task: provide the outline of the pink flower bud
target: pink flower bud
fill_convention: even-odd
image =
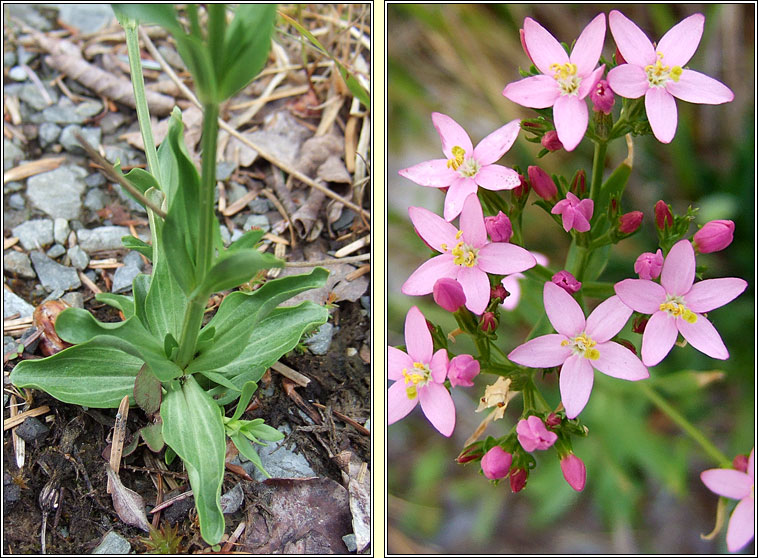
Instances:
[[[610,114],[615,102],[614,94],[607,81],[602,79],[597,82],[593,88],[591,88],[589,96],[593,104],[593,109],[597,112],[601,112],[607,115]]]
[[[673,226],[673,216],[671,212],[670,208],[663,200],[659,200],[656,204],[654,209],[657,229],[664,230],[667,224],[669,227]]]
[[[582,283],[577,280],[571,273],[565,270],[563,270],[552,276],[552,282],[563,289],[570,294],[576,293],[581,287]]]
[[[548,200],[557,196],[558,192],[557,188],[551,177],[542,169],[536,166],[528,166],[528,172],[529,180],[534,191],[542,198]]]
[[[643,334],[645,330],[647,324],[649,320],[649,316],[641,315],[633,319],[632,330],[634,333]]]
[[[528,476],[527,470],[523,469],[518,469],[510,473],[510,484],[512,492],[515,493],[520,492],[525,486],[527,482]]]
[[[530,187],[529,183],[527,179],[524,175],[519,174],[520,183],[517,187],[512,190],[512,195],[517,199],[527,196],[529,192]]]
[[[512,227],[510,219],[501,211],[500,210],[496,216],[489,216],[484,218],[486,230],[493,242],[509,242],[512,234]]]
[[[572,453],[561,460],[560,465],[564,477],[567,483],[576,491],[582,491],[585,486],[586,480],[586,469],[584,463],[575,455]]]
[[[480,447],[477,445],[463,450],[457,457],[456,460],[457,463],[462,464],[481,458],[483,454],[479,453]]]
[[[473,386],[472,379],[479,373],[480,369],[479,362],[470,355],[466,354],[462,354],[456,356],[450,360],[448,368],[448,378],[452,386],[463,386],[468,387]]]
[[[640,255],[635,262],[634,267],[634,271],[639,275],[640,279],[651,280],[658,278],[661,272],[664,260],[661,250],[659,248],[655,254],[647,252]]]
[[[637,355],[637,351],[636,348],[633,343],[625,339],[620,339],[620,338],[616,340],[619,344],[625,347],[630,350],[633,354]]]
[[[625,64],[627,63],[625,59],[623,57],[618,48],[619,47],[616,47],[615,54],[615,58],[617,65]]]
[[[490,292],[490,300],[499,299],[501,303],[508,297],[510,293],[508,292],[502,284],[499,284],[495,287],[491,287]]]
[[[563,149],[563,145],[558,136],[557,131],[554,130],[550,130],[543,135],[541,139],[541,145],[549,151],[553,152],[558,150]]]
[[[552,446],[558,438],[557,434],[546,429],[545,425],[540,418],[534,415],[530,415],[527,419],[521,419],[517,425],[516,430],[519,442],[527,452],[532,452],[536,450],[545,450]]]
[[[734,459],[732,464],[734,469],[745,473],[747,472],[748,464],[748,456],[742,454],[738,454]]]
[[[707,223],[693,235],[693,243],[696,250],[701,253],[709,253],[719,251],[724,249],[732,243],[735,226],[733,221],[729,220],[715,220]]]
[[[643,219],[643,213],[640,211],[633,211],[622,215],[619,218],[619,222],[618,231],[622,234],[631,234],[637,230],[641,224]]]
[[[497,329],[498,323],[495,317],[493,312],[485,312],[482,316],[480,322],[480,327],[484,332],[493,331]]]
[[[455,280],[451,278],[440,278],[435,283],[433,289],[433,298],[438,305],[450,312],[454,312],[467,302],[462,286]]]
[[[583,169],[579,169],[575,174],[572,180],[570,188],[571,192],[577,195],[583,195],[586,191],[586,171]]]
[[[546,419],[545,422],[546,425],[551,428],[558,426],[562,421],[561,417],[556,414],[551,412]]]
[[[512,455],[504,450],[499,446],[495,446],[485,454],[481,461],[481,465],[483,473],[488,479],[492,480],[504,478],[508,473],[512,463]]]

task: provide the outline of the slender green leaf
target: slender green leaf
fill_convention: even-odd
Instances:
[[[143,327],[149,330],[149,322],[146,313],[145,303],[151,280],[151,276],[144,274],[138,274],[134,279],[132,285],[132,290],[134,297],[135,314],[140,321]],[[125,318],[129,318],[125,314]]]
[[[95,294],[95,299],[119,310],[124,314],[125,320],[133,316],[135,312],[134,298],[124,295],[103,292]]]
[[[249,280],[260,270],[275,267],[283,267],[284,262],[269,254],[265,254],[253,249],[240,249],[226,254],[214,263],[202,283],[198,288],[199,292],[208,294],[236,287]]]
[[[240,392],[240,390],[237,386],[224,376],[215,372],[211,371],[201,371],[197,373],[210,380],[231,390],[236,392]]]
[[[194,495],[202,535],[204,540],[211,545],[219,542],[224,532],[225,524],[219,501],[224,472],[225,434],[220,408],[197,383],[192,376],[186,376],[181,384],[170,385],[161,408],[161,417],[163,421],[163,437],[166,442],[184,461]]]
[[[125,18],[133,19],[145,23],[153,23],[161,26],[172,33],[182,32],[181,28],[176,19],[176,11],[173,4],[166,4],[153,3],[149,4],[110,4],[117,18],[120,22]]]
[[[277,441],[283,439],[284,437],[283,433],[276,429],[266,424],[246,424],[241,427],[241,432],[245,435],[249,434],[264,441]]]
[[[265,233],[262,229],[252,229],[245,233],[228,247],[229,251],[248,248],[254,248],[255,246],[261,239]]]
[[[131,395],[137,374],[143,364],[142,360],[114,347],[110,347],[100,339],[94,339],[89,342],[70,347],[52,356],[43,359],[22,361],[16,365],[10,376],[11,382],[18,387],[36,388],[45,391],[62,402],[96,408],[117,408],[125,395]]]
[[[151,188],[159,188],[159,184],[153,175],[146,170],[136,167],[132,169],[126,174],[122,173],[120,161],[113,165],[115,172],[123,175],[125,179],[144,195]],[[131,194],[127,189],[122,190],[132,199],[144,207],[144,204],[138,199],[131,195]]]
[[[241,454],[250,461],[268,478],[272,477],[264,468],[261,460],[257,452],[249,440],[248,440],[240,434],[233,434],[229,436],[232,441]]]
[[[122,243],[125,248],[139,252],[150,260],[152,260],[153,256],[153,247],[149,244],[145,242],[140,239],[130,235],[128,235],[121,238]]]
[[[194,289],[196,284],[194,259],[188,249],[184,234],[183,225],[176,216],[169,213],[164,223],[161,237],[161,241],[164,248],[164,254],[167,261],[170,272],[184,294],[189,295]]]
[[[257,383],[253,381],[249,381],[244,384],[234,415],[231,418],[232,421],[239,419],[242,415],[247,407],[254,393],[257,389]]]
[[[171,334],[174,339],[179,339],[181,335],[183,320],[188,301],[186,296],[175,275],[169,270],[170,262],[166,254],[161,254],[153,270],[152,279],[145,301],[145,315],[152,331],[158,338],[165,338],[165,334]]]

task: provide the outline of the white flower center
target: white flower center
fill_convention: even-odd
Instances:
[[[447,167],[457,171],[462,177],[472,177],[476,176],[480,169],[480,165],[478,161],[472,157],[466,157],[466,152],[461,146],[454,146],[451,151],[452,151],[453,157],[447,161]]]
[[[555,63],[550,66],[550,70],[555,72],[553,77],[557,82],[562,95],[577,95],[582,79],[576,75],[577,71],[577,65],[570,63],[566,63],[562,65]]]
[[[683,297],[676,295],[667,295],[665,301],[659,305],[659,310],[664,311],[670,316],[677,318],[681,318],[689,323],[695,323],[697,320],[697,315],[686,307]]]
[[[413,362],[413,370],[409,373],[407,368],[402,369],[402,373],[406,387],[406,394],[409,400],[415,399],[418,394],[418,388],[426,385],[431,379],[431,372],[428,365],[418,362]]]
[[[561,346],[571,346],[572,354],[578,354],[590,360],[597,360],[600,356],[598,349],[594,348],[597,343],[584,332],[579,335],[569,340],[565,340],[561,342]]]
[[[678,82],[682,72],[682,68],[678,66],[671,67],[663,65],[663,54],[660,52],[656,52],[658,59],[654,65],[649,65],[645,66],[645,71],[647,75],[648,82],[651,87],[662,87],[670,80]]]

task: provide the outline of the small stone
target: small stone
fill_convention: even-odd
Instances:
[[[59,10],[59,21],[86,34],[96,32],[110,23],[113,18],[113,13],[109,6],[100,4],[70,4],[62,3],[56,5]]]
[[[10,251],[4,255],[4,268],[6,273],[10,273],[22,277],[32,279],[36,277],[36,275],[31,266],[31,262],[28,255],[26,253],[13,251]]]
[[[264,468],[273,478],[302,478],[316,476],[314,472],[303,455],[281,446],[284,440],[255,447]],[[252,477],[259,481],[263,481],[267,478],[254,466],[249,461],[242,465]],[[277,428],[286,435],[291,431],[287,425]]]
[[[6,509],[7,510],[20,499],[20,486],[16,485],[8,474],[4,473],[3,499],[3,503]]]
[[[239,229],[235,229],[232,234],[231,238],[231,242],[234,242],[243,236],[244,233]]]
[[[224,181],[228,179],[237,167],[235,163],[228,161],[220,161],[217,163],[216,174],[216,181]]]
[[[54,218],[74,219],[78,218],[82,207],[81,196],[86,188],[82,180],[86,173],[81,167],[70,165],[30,177],[27,181],[27,196],[33,205]]]
[[[102,541],[92,552],[92,554],[126,555],[130,553],[131,549],[131,544],[124,537],[112,530],[104,536]]]
[[[118,293],[127,291],[131,289],[133,280],[142,270],[144,263],[139,253],[135,251],[131,251],[124,257],[124,266],[117,268],[113,276],[112,293]]]
[[[102,132],[99,128],[89,127],[83,127],[73,124],[65,127],[61,132],[59,140],[62,146],[69,152],[79,154],[84,153],[84,151],[75,135],[77,132],[82,135],[85,140],[92,146],[96,148],[100,144]]]
[[[88,255],[79,245],[76,245],[69,249],[68,250],[68,256],[72,266],[79,270],[84,270],[88,266],[90,259]]]
[[[313,354],[320,355],[325,355],[328,351],[334,332],[334,325],[328,322],[319,327],[319,328],[314,334],[305,341],[305,343]]]
[[[99,122],[103,135],[112,135],[126,120],[126,116],[120,112],[109,112]]]
[[[120,162],[122,167],[129,165],[135,164],[140,162],[137,152],[131,148],[126,144],[119,144],[117,145],[110,145],[105,147],[106,158],[113,163]]]
[[[10,50],[6,50],[3,55],[4,61],[3,67],[8,67],[13,66],[16,62],[16,53]]]
[[[4,319],[9,319],[12,315],[16,318],[28,318],[32,317],[35,308],[30,304],[16,294],[4,289],[3,294],[3,313]]]
[[[55,259],[66,253],[66,249],[60,244],[54,244],[47,252],[47,256],[50,258]]]
[[[358,351],[356,348],[352,347],[348,347],[346,350],[346,356],[349,357],[355,356],[358,352]]]
[[[58,124],[63,124],[76,123],[81,124],[85,119],[77,114],[75,104],[64,96],[54,105],[46,107],[43,111],[32,114],[29,118],[31,122],[39,124],[46,122]]]
[[[371,307],[371,303],[370,296],[366,295],[360,297],[360,302],[363,308],[370,314]]]
[[[261,229],[266,232],[270,232],[271,226],[268,218],[264,215],[250,215],[245,222],[243,229],[246,232],[253,228],[257,228]]]
[[[272,210],[272,206],[269,200],[264,197],[260,197],[260,196],[248,203],[248,208],[255,214],[262,215],[267,213]]]
[[[78,292],[69,292],[62,296],[61,299],[72,307],[77,308],[84,308],[84,302],[83,295]]]
[[[220,225],[220,235],[224,246],[228,246],[232,242],[230,233],[229,232],[228,228],[224,225]]]
[[[233,488],[220,497],[220,503],[223,514],[232,514],[238,511],[242,505],[244,498],[244,494],[240,483],[237,483]]]
[[[344,208],[339,218],[332,225],[332,230],[338,231],[351,226],[357,214],[352,210],[348,208]]]
[[[18,192],[24,189],[24,185],[18,181],[13,181],[3,185],[3,193],[9,193]]]
[[[49,292],[59,289],[65,291],[80,287],[81,282],[75,269],[68,267],[62,265],[49,258],[41,252],[34,251],[30,254],[33,266],[43,287]]]
[[[39,219],[35,220],[27,221],[12,229],[12,233],[14,237],[18,237],[21,244],[25,250],[29,250],[40,249],[52,244],[54,238],[53,233],[53,221],[49,219]]]
[[[80,122],[82,122],[101,113],[103,109],[103,105],[100,101],[92,100],[88,100],[80,103],[76,105],[75,113],[81,118]]]
[[[61,134],[61,127],[54,123],[49,122],[45,122],[40,125],[38,137],[40,145],[43,149],[56,142]]]
[[[232,204],[247,194],[248,192],[247,188],[246,188],[237,182],[231,181],[226,187],[227,201],[227,206]]]
[[[22,210],[25,208],[26,204],[24,197],[20,193],[16,192],[11,195],[9,199],[9,204],[11,208],[18,210]]]
[[[54,221],[53,234],[55,242],[56,242],[62,245],[66,243],[68,236],[70,232],[70,228],[66,219],[60,218],[56,218]]]
[[[188,516],[189,512],[194,506],[194,498],[190,497],[176,502],[162,512],[164,519],[169,522],[169,524],[173,525],[184,520]]]
[[[27,51],[23,45],[19,45],[17,50],[17,54],[18,60],[19,65],[27,64],[33,60],[37,55],[37,53],[32,51]],[[35,25],[32,26],[36,29],[43,30],[43,27],[38,27]],[[50,30],[49,29],[44,29],[45,30]],[[49,24],[50,23],[45,20]]]
[[[56,301],[62,298],[64,294],[63,290],[58,288],[51,292],[42,302]]]
[[[342,536],[342,539],[346,546],[349,552],[356,552],[357,550],[356,537],[354,533],[350,533],[350,534]]]
[[[19,66],[15,66],[10,69],[8,76],[13,80],[21,82],[27,80],[28,76],[26,72],[23,67]]]
[[[25,157],[23,150],[10,140],[6,138],[3,138],[3,167],[5,171],[13,167]]]
[[[33,337],[34,337],[38,330],[34,327],[31,327],[25,331],[17,342],[23,345],[25,351],[31,354],[35,353],[40,340],[38,336],[30,341],[28,340]]]
[[[97,251],[112,250],[123,248],[121,238],[131,234],[130,230],[126,227],[120,226],[104,226],[93,229],[83,229],[77,232],[78,242],[81,247],[89,254]]]
[[[36,111],[41,111],[49,106],[48,101],[35,84],[30,83],[23,86],[19,92],[19,98],[33,109]],[[48,85],[44,85],[46,91],[48,96],[53,103],[58,101],[58,95],[56,90]]]
[[[101,190],[97,189],[92,189],[87,192],[84,201],[84,206],[89,209],[93,211],[98,211],[104,208],[107,203],[107,197],[105,193]]]
[[[15,429],[16,434],[25,441],[29,443],[40,442],[46,438],[50,429],[43,423],[35,417],[29,417]]]

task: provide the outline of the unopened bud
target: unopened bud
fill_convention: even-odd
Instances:
[[[482,458],[481,449],[479,443],[463,450],[456,458],[456,463],[462,464]]]
[[[563,145],[558,136],[557,131],[553,130],[550,130],[543,135],[541,139],[541,145],[547,150],[552,152],[557,151],[563,149]]]
[[[636,348],[633,343],[625,339],[617,339],[617,342],[621,345],[625,347],[630,350],[633,354],[637,355],[637,351]]]
[[[528,172],[529,180],[534,191],[542,198],[548,200],[555,198],[557,196],[558,192],[557,188],[551,177],[542,169],[537,166],[528,166]]]
[[[643,334],[646,326],[649,320],[649,316],[641,315],[633,319],[632,331],[639,334]]]
[[[657,229],[664,230],[667,226],[669,227],[673,226],[673,216],[669,206],[663,200],[659,200],[656,204],[654,209]]]
[[[615,102],[614,94],[607,81],[605,80],[599,80],[591,90],[589,95],[593,105],[593,109],[597,112],[601,112],[606,115],[610,114]]]
[[[510,486],[513,493],[520,492],[526,485],[528,477],[528,473],[527,470],[521,468],[511,472],[510,477]]]
[[[634,267],[634,271],[639,274],[640,279],[652,280],[658,278],[661,272],[664,260],[661,250],[659,248],[655,254],[647,252],[640,255],[635,262]]]
[[[433,298],[438,305],[450,312],[454,312],[466,303],[466,298],[463,289],[459,282],[451,278],[440,278],[435,283],[433,289]]]
[[[527,179],[524,175],[519,174],[520,183],[517,187],[512,190],[512,194],[517,200],[528,195],[530,188],[529,183]]]
[[[498,215],[485,217],[485,227],[493,243],[494,242],[509,242],[512,235],[512,225],[508,216],[501,211],[498,211]]]
[[[561,424],[562,420],[560,416],[555,413],[551,412],[544,421],[546,425],[551,428],[555,427]]]
[[[481,465],[483,473],[488,479],[492,480],[504,478],[509,472],[512,462],[512,455],[504,450],[499,446],[495,446],[488,451],[481,460]]]
[[[450,360],[448,368],[448,378],[452,386],[462,386],[469,387],[473,386],[472,379],[480,372],[480,366],[478,361],[468,354],[462,354],[456,356]]]
[[[636,231],[642,223],[643,217],[643,213],[640,211],[633,211],[624,214],[619,217],[619,224],[618,229],[621,234],[630,234]]]
[[[733,221],[729,220],[714,220],[707,223],[694,234],[693,241],[694,248],[699,252],[704,254],[722,250],[729,246],[733,240],[735,226]]]
[[[491,287],[490,292],[490,300],[499,299],[501,303],[508,297],[510,293],[508,292],[502,284],[499,284],[495,287]]]
[[[577,280],[571,273],[565,270],[563,270],[552,276],[552,282],[563,289],[570,294],[573,294],[580,290],[582,283]]]
[[[615,54],[615,58],[616,62],[618,65],[625,64],[627,63],[617,47],[616,46]]]
[[[564,478],[569,485],[576,491],[582,491],[586,483],[586,469],[584,463],[575,455],[572,452],[561,460],[560,465]]]
[[[480,320],[480,327],[482,331],[487,332],[496,330],[498,325],[497,320],[493,312],[485,312],[482,316]]]
[[[746,473],[747,471],[749,461],[747,456],[743,454],[738,454],[734,459],[732,464],[734,469]]]
[[[583,169],[581,169],[576,172],[574,176],[570,187],[570,191],[576,195],[579,196],[583,195],[586,191],[586,171]]]

